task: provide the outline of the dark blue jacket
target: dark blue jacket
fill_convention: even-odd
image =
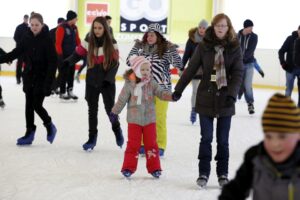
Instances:
[[[253,32],[247,35],[243,35],[242,32],[244,30],[240,30],[238,34],[239,42],[240,40],[240,45],[242,50],[243,58],[243,63],[246,64],[255,62],[254,53],[255,50],[257,45],[258,40],[258,36],[254,33]]]
[[[29,28],[28,24],[23,22],[23,23],[17,26],[14,33],[14,37],[13,37],[17,45],[19,44],[23,36],[29,29]]]
[[[287,37],[283,44],[279,50],[278,52],[280,63],[286,71],[290,72],[294,69],[296,65],[295,62],[295,58],[299,57],[300,56],[300,52],[298,49],[298,53],[294,50],[298,48],[295,48],[296,44],[296,40],[300,40],[299,39],[297,31],[293,31],[291,35]]]

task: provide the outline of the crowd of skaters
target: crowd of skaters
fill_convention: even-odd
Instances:
[[[75,63],[81,59],[86,59],[87,64],[86,89],[86,99],[88,104],[89,128],[89,138],[82,146],[85,151],[92,151],[97,144],[98,108],[99,95],[102,94],[106,113],[111,122],[117,145],[122,147],[124,140],[118,115],[126,104],[136,107],[132,113],[127,115],[128,129],[128,142],[121,172],[125,177],[129,177],[135,172],[138,154],[146,154],[148,172],[155,178],[159,178],[161,171],[159,163],[159,157],[164,156],[167,143],[167,127],[166,123],[168,104],[165,100],[175,102],[180,100],[182,92],[190,81],[196,78],[195,74],[202,79],[193,85],[192,103],[190,121],[195,124],[197,114],[199,115],[201,139],[199,147],[199,176],[196,183],[202,188],[206,186],[210,175],[210,163],[212,158],[213,122],[217,120],[216,134],[217,140],[216,170],[220,187],[225,186],[220,199],[234,199],[233,190],[243,187],[239,197],[246,198],[254,180],[248,176],[238,176],[228,184],[229,141],[229,135],[232,117],[235,113],[235,103],[240,93],[245,95],[248,106],[249,114],[254,114],[254,102],[252,86],[253,70],[257,69],[260,74],[264,74],[254,58],[254,53],[258,39],[257,35],[252,31],[254,24],[250,19],[245,20],[243,29],[236,34],[228,16],[224,14],[219,14],[214,17],[209,27],[205,19],[201,21],[196,29],[190,31],[183,62],[180,57],[177,50],[178,46],[165,38],[160,29],[159,23],[150,24],[141,41],[137,39],[127,58],[127,63],[132,70],[124,74],[125,84],[115,105],[115,78],[119,65],[119,50],[111,28],[107,22],[112,18],[99,17],[95,18],[85,39],[81,42],[76,25],[77,14],[71,10],[67,12],[66,19],[59,18],[57,27],[49,33],[49,29],[44,23],[42,15],[33,12],[29,18],[29,23],[20,41],[16,42],[16,47],[10,52],[1,51],[0,63],[11,62],[17,58],[22,64],[22,80],[17,78],[17,83],[23,82],[23,88],[26,98],[25,110],[26,122],[26,134],[17,140],[17,145],[31,145],[34,140],[36,126],[34,122],[34,111],[41,118],[47,131],[47,139],[50,143],[54,141],[57,131],[52,119],[43,105],[45,97],[50,96],[53,91],[58,91],[60,98],[66,100],[79,98],[73,93],[73,85],[75,73]],[[290,157],[298,161],[299,141],[300,125],[299,110],[286,92],[285,96],[277,94],[272,97],[263,117],[265,138],[262,146],[255,149],[266,151],[263,157],[258,152],[254,153],[250,160],[259,160],[246,169],[252,170],[250,174],[257,173],[254,164],[264,167],[265,163],[260,158],[269,159],[269,164],[281,172],[291,175],[290,170],[280,164],[287,162],[291,169],[299,167],[299,162],[291,162]],[[297,78],[297,66],[299,66],[300,30],[299,26],[298,35],[291,45],[284,44],[279,53],[280,62],[287,74],[287,87],[290,74]],[[171,79],[169,70],[171,65],[178,68],[181,76],[172,93]],[[275,139],[282,141],[282,150],[285,154],[284,159],[277,159],[277,154],[273,155]],[[277,115],[283,109],[287,109],[282,113],[293,116],[288,119],[295,123],[279,123],[287,118]],[[292,149],[286,154],[284,144],[289,138],[293,144]],[[299,191],[295,189],[299,183],[299,176],[293,182],[293,196],[299,195]],[[149,119],[137,116],[144,113],[154,114],[154,118],[150,114],[150,124],[144,124]],[[264,193],[260,188],[252,187],[259,199],[265,199],[258,196]],[[283,54],[293,52],[292,56],[286,62]],[[55,85],[53,84],[57,67],[59,72]],[[236,184],[237,177],[239,182],[247,181],[248,185]],[[276,177],[283,187],[287,182],[280,182],[282,177]],[[298,171],[292,171],[292,178],[297,175]],[[242,166],[240,170],[244,173],[248,173]],[[274,105],[278,106],[278,111],[274,112]],[[24,24],[29,17],[24,15]],[[271,129],[275,125],[282,128]]]

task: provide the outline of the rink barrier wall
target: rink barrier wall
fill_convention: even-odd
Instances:
[[[255,69],[255,73],[254,71],[253,86],[255,88],[268,88],[281,90],[285,88],[285,71],[281,67],[279,63],[278,54],[278,49],[256,49],[255,56],[258,62],[266,75],[263,79]],[[133,39],[131,43],[127,41],[118,40],[118,44],[120,55],[120,66],[117,75],[117,80],[122,80],[122,77],[125,71],[128,67],[126,64],[126,59],[129,52],[134,44]],[[7,64],[1,64],[2,71],[0,73],[1,76],[15,76],[15,71],[16,59],[10,66]],[[15,47],[15,43],[12,38],[0,37],[0,43],[2,48],[6,51],[10,51]],[[181,56],[186,44],[179,44],[179,52]],[[173,82],[177,81],[179,77],[176,75],[172,75]],[[83,79],[85,78],[86,68],[82,72],[81,78]]]

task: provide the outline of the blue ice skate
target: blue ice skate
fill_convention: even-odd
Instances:
[[[35,130],[27,130],[25,134],[26,135],[22,137],[17,140],[17,145],[23,146],[24,145],[31,145],[34,139],[35,134]]]

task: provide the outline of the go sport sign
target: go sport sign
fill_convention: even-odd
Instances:
[[[120,0],[120,9],[121,17],[120,32],[146,32],[148,25],[152,23],[156,23],[160,24],[162,33],[167,33],[167,20],[169,5],[169,0]]]

